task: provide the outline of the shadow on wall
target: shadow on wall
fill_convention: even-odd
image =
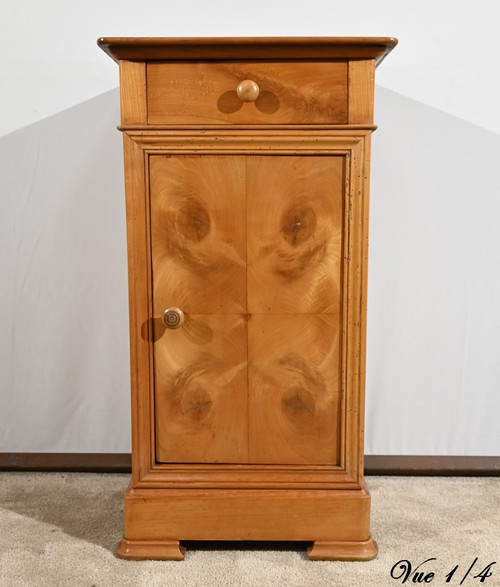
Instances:
[[[385,89],[377,88],[376,121],[380,128],[373,139],[369,305],[367,437],[367,454],[500,454],[495,415],[500,408],[500,397],[496,392],[500,371],[496,345],[500,324],[497,301],[500,296],[500,272],[496,269],[500,238],[497,226],[500,215],[500,136]],[[0,374],[0,452],[130,452],[127,282],[122,150],[118,125],[119,90],[113,90],[47,119],[0,138],[0,176],[2,184],[2,214],[0,218],[2,292],[0,349],[2,364]]]
[[[500,135],[383,88],[377,87],[375,119],[380,129],[374,134],[371,200],[369,299],[367,367],[367,454],[500,455],[500,437],[494,417],[500,408],[500,397],[497,392],[500,375],[497,340],[500,329],[500,273],[498,269],[500,201]]]
[[[1,246],[2,302],[0,309],[2,327],[0,385],[0,452],[129,452],[129,403],[128,326],[125,220],[121,136],[117,130],[119,101],[118,90],[113,90],[53,116],[0,138],[0,180],[2,184]]]

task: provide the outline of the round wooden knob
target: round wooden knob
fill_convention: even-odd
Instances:
[[[182,310],[178,308],[169,308],[164,311],[162,318],[163,322],[167,328],[175,329],[181,326],[184,321],[184,314]]]
[[[256,101],[259,95],[260,89],[258,85],[255,81],[249,79],[245,79],[239,84],[237,88],[237,94],[240,100],[244,102],[252,102]]]

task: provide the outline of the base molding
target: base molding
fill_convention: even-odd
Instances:
[[[500,456],[440,456],[418,455],[367,455],[365,459],[365,475],[410,476],[500,476]]]
[[[131,453],[6,453],[0,453],[0,471],[39,472],[78,472],[101,473],[131,473]]]
[[[500,456],[439,456],[417,455],[366,455],[365,460],[365,475],[430,476],[500,476]],[[82,472],[105,473],[131,473],[131,454],[125,453],[0,453],[0,471]]]
[[[358,542],[352,541],[316,541],[307,550],[307,555],[310,560],[327,561],[364,561],[373,560],[378,555],[378,547],[376,542],[371,537],[367,540]]]

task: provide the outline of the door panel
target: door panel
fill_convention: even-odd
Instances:
[[[340,311],[342,280],[343,172],[343,157],[282,156],[249,157],[247,163],[248,239],[248,313],[336,313]]]
[[[247,398],[247,331],[245,318],[240,315],[186,315],[183,326],[174,330],[156,325],[154,358],[156,391],[157,459],[161,462],[214,462],[242,463],[248,461]]]
[[[251,463],[282,463],[337,464],[338,459],[340,367],[340,317],[342,299],[343,235],[343,198],[344,188],[343,157],[274,156],[249,158],[247,162],[248,240],[248,312],[252,314],[249,323],[249,453]]]
[[[338,457],[340,365],[339,354],[340,326],[339,315],[324,314],[296,315],[274,315],[254,314],[248,324],[249,378],[249,451],[250,463],[281,463],[338,464]]]
[[[246,309],[246,226],[245,161],[243,157],[187,156],[150,156],[151,241],[153,274],[154,357],[157,445],[157,459],[161,462],[247,462],[247,341],[245,313]],[[185,314],[185,323],[176,330],[166,329],[161,321],[162,311],[171,306],[181,308]]]
[[[150,157],[151,239],[153,273],[154,362],[157,442],[157,461],[174,463],[339,464],[341,357],[344,179],[342,156],[195,156],[175,155]],[[185,312],[185,324],[175,330],[165,328],[161,321],[163,310],[174,305]]]
[[[150,156],[151,219],[154,301],[156,315],[169,306],[180,307],[185,313],[246,313],[246,230],[245,157],[205,156],[179,156]]]

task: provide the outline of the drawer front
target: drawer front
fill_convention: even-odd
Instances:
[[[213,62],[209,63],[151,62],[147,64],[147,94],[148,124],[346,124],[348,120],[347,80],[348,76],[347,62]],[[254,101],[244,101],[238,97],[237,88],[243,80],[253,80],[258,86],[258,95],[249,97]]]

